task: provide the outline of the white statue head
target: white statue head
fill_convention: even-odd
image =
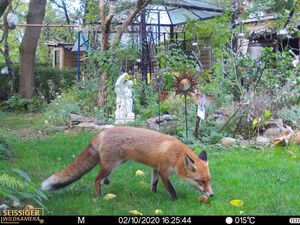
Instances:
[[[133,81],[131,80],[127,80],[129,81],[126,81],[124,85],[129,88],[132,88],[133,84]]]

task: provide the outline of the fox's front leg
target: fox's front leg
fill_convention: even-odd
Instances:
[[[169,179],[168,172],[166,171],[158,171],[159,176],[161,179],[172,200],[177,200],[178,198],[175,190],[170,180]]]

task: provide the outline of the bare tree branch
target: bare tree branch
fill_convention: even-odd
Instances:
[[[109,34],[111,22],[115,14],[115,1],[109,1],[109,12],[107,16],[105,16],[104,7],[104,0],[100,0],[99,3],[99,9],[101,22],[102,40],[101,51],[106,51],[108,48],[108,44]]]
[[[104,0],[99,0],[99,11],[101,23],[101,26],[104,25],[105,21],[104,5]]]
[[[152,0],[137,0],[136,4],[133,10],[127,18],[122,24],[117,27],[117,30],[112,43],[112,47],[114,47],[119,43],[124,32],[127,28],[132,22],[139,12],[145,8],[150,2]]]
[[[109,12],[106,18],[105,19],[105,23],[110,23],[112,20],[115,14],[115,1],[110,1],[109,10]]]
[[[59,4],[56,0],[50,0],[51,2],[55,4],[58,8],[62,8],[63,6]]]
[[[61,4],[56,0],[50,0],[51,2],[55,4],[58,8],[61,8],[64,12],[67,25],[68,24],[70,24],[70,20],[67,7],[65,0],[61,0]]]

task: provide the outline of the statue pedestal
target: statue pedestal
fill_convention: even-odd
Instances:
[[[117,110],[115,113],[115,122],[113,122],[117,125],[123,125],[129,122],[134,122],[135,118],[135,114],[133,113],[130,115],[126,115],[128,116],[118,114]]]

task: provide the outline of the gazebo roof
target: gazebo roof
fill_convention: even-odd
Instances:
[[[189,20],[201,20],[213,18],[214,16],[221,15],[224,11],[224,9],[218,6],[207,1],[195,0],[166,0],[156,4],[154,3],[149,5],[146,9],[147,14],[146,19],[146,24],[156,24],[160,23],[161,26],[168,25],[176,25],[185,24]]]
[[[165,27],[180,25],[187,23],[188,20],[203,20],[212,18],[219,15],[223,14],[224,10],[223,8],[215,4],[210,0],[202,1],[204,0],[161,0],[157,1],[153,0],[145,9],[145,19],[146,25],[167,26]],[[126,19],[130,11],[124,10],[117,18],[116,16],[117,23],[121,23],[125,19]],[[138,25],[141,20],[141,16],[139,16],[134,20],[133,25]]]

